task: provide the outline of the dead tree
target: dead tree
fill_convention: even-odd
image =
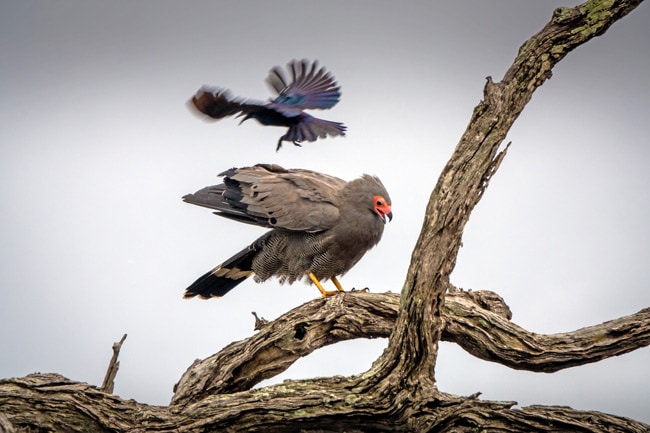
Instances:
[[[594,326],[563,334],[541,335],[530,333],[510,321],[510,311],[498,295],[488,292],[465,292],[455,289],[450,282],[465,224],[505,156],[508,146],[502,144],[507,132],[537,88],[550,77],[553,66],[576,47],[601,34],[640,4],[641,0],[590,0],[578,7],[556,9],[548,25],[522,45],[512,65],[498,83],[488,77],[482,100],[473,112],[469,125],[441,174],[429,200],[422,230],[400,295],[353,292],[311,301],[268,323],[260,323],[258,334],[229,346],[213,356],[194,363],[179,380],[170,406],[152,406],[122,399],[102,389],[53,374],[37,374],[0,381],[0,431],[130,432],[285,431],[407,431],[411,432],[520,431],[648,432],[650,426],[633,420],[597,412],[577,411],[567,407],[537,406],[513,409],[514,402],[480,400],[477,395],[459,398],[436,388],[434,370],[440,340],[455,342],[477,357],[520,369],[549,372],[596,361],[649,345],[650,341],[650,309]],[[295,360],[320,347],[348,338],[389,337],[388,347],[367,372],[352,376],[293,381],[252,390],[253,385],[284,370]]]

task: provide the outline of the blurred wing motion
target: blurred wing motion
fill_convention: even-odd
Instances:
[[[183,197],[186,202],[215,210],[215,214],[234,220],[272,229],[250,245],[204,275],[186,289],[185,296],[206,298],[222,296],[252,274],[259,283],[275,276],[282,282],[292,283],[306,277],[317,286],[323,295],[333,294],[323,289],[320,280],[331,278],[338,290],[342,289],[336,278],[354,266],[368,250],[378,243],[381,238],[386,220],[392,218],[390,199],[386,190],[376,177],[365,175],[350,182],[328,175],[307,170],[288,170],[276,165],[260,165],[251,167],[233,168],[222,173],[223,183],[205,188]]]
[[[214,119],[220,119],[231,115],[244,116],[241,122],[254,117],[261,125],[287,127],[288,131],[279,140],[275,149],[279,150],[284,140],[299,146],[302,141],[312,141],[329,136],[345,136],[346,127],[341,123],[316,118],[304,112],[305,109],[328,109],[337,104],[341,96],[340,89],[332,75],[322,67],[319,70],[317,61],[311,63],[307,60],[298,61],[294,60],[287,65],[292,80],[287,79],[283,70],[276,66],[270,71],[267,82],[277,95],[272,101],[264,102],[235,97],[227,90],[216,87],[203,86],[191,100],[195,108],[202,113]]]
[[[306,59],[299,62],[294,60],[287,65],[290,71],[292,80],[287,80],[282,69],[276,66],[271,70],[266,82],[274,89],[278,96],[272,102],[278,105],[279,110],[290,112],[292,108],[299,109],[330,109],[338,103],[341,95],[340,89],[331,73],[326,71],[324,67],[317,69],[318,65],[317,60],[310,65]]]

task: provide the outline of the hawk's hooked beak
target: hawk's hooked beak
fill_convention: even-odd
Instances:
[[[376,195],[373,197],[374,203],[374,210],[384,223],[386,223],[386,216],[391,221],[393,216],[392,214],[392,210],[390,205],[382,196]]]
[[[388,217],[388,221],[392,221],[392,217],[393,217],[392,211],[387,212],[389,213],[377,212],[384,223],[385,224],[387,223],[387,219]]]

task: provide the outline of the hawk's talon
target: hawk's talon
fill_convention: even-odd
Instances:
[[[369,293],[370,291],[371,290],[367,287],[360,289],[353,288],[352,287],[351,292],[364,292]]]

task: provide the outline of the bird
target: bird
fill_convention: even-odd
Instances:
[[[251,118],[266,126],[288,127],[287,131],[277,142],[276,151],[280,150],[283,141],[288,141],[299,147],[303,141],[312,141],[329,136],[345,136],[346,126],[341,123],[317,118],[305,113],[305,109],[329,109],[338,103],[341,95],[340,88],[331,73],[326,71],[324,67],[318,68],[318,61],[311,62],[305,59],[301,61],[293,60],[286,65],[292,80],[287,79],[282,69],[278,65],[271,69],[266,81],[277,96],[267,102],[258,101],[234,96],[229,90],[218,87],[203,85],[191,99],[192,105],[201,113],[213,119],[220,119],[231,115],[243,116],[240,124]]]
[[[199,278],[184,291],[184,298],[198,297],[205,299],[223,296],[250,276],[258,283],[276,276],[281,283],[291,284],[300,280],[316,285],[323,297],[345,291],[337,278],[349,270],[372,248],[380,241],[387,221],[393,218],[390,196],[378,177],[365,174],[349,182],[330,175],[303,169],[287,169],[275,164],[258,164],[250,167],[232,168],[219,174],[223,179],[221,184],[205,187],[195,193],[181,197],[185,202],[214,210],[214,214],[236,221],[271,229],[246,247]],[[337,290],[327,291],[321,282],[330,279]]]

